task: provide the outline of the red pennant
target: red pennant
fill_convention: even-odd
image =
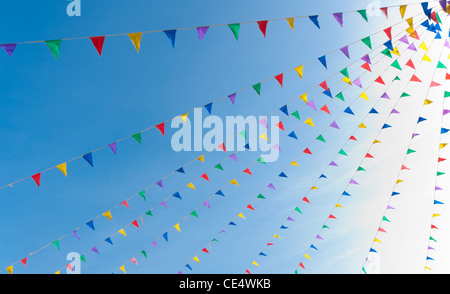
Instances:
[[[438,161],[439,162],[447,160],[444,158],[440,158],[439,156]]]
[[[204,174],[200,176],[209,182],[209,179],[206,173],[204,173]]]
[[[31,176],[33,180],[34,180],[38,187],[40,187],[40,185],[41,173],[39,173]]]
[[[242,172],[248,173],[246,174],[252,175],[251,170],[250,172],[249,168],[247,168]]]
[[[446,80],[449,80],[450,78],[450,74],[448,73],[446,73]]]
[[[329,90],[328,86],[326,81],[323,82],[318,85],[323,88],[325,90]]]
[[[21,262],[25,267],[26,269],[27,267],[26,262],[27,264],[27,257],[26,257],[22,259]]]
[[[226,151],[225,144],[223,143],[219,145],[218,148],[224,151],[225,153]]]
[[[420,40],[420,39],[416,31],[414,31],[411,35],[410,33],[410,37],[414,38],[415,39]]]
[[[279,83],[282,88],[283,86],[283,73],[280,74],[276,76],[275,77],[275,78]]]
[[[401,170],[406,170],[404,169],[409,170],[411,170],[404,165],[402,165]]]
[[[122,204],[126,207],[129,208],[129,206],[127,202],[127,200],[124,201],[120,204]]]
[[[368,158],[375,158],[369,153],[367,153],[365,157]]]
[[[409,59],[409,61],[405,64],[408,66],[414,69],[416,69],[411,59]]]
[[[165,123],[163,123],[156,125],[156,126],[160,132],[161,132],[164,137],[165,133]]]
[[[308,199],[306,198],[308,197],[304,197],[302,200],[308,203],[310,203]]]
[[[391,33],[392,27],[388,27],[390,28],[386,28],[384,31],[390,40],[392,40],[392,36]]]
[[[103,43],[104,45],[105,36],[98,36],[94,37],[89,37],[93,44],[99,55],[100,57],[102,53]]]
[[[65,267],[69,268],[72,272],[73,270],[73,268],[71,263],[70,263]]]
[[[388,17],[388,7],[382,7],[384,8],[380,8],[380,9],[384,14],[386,17],[387,19]]]
[[[250,203],[247,207],[248,209],[255,210],[251,205]]]
[[[433,11],[430,16],[432,20],[434,20],[435,22],[439,22],[437,20],[436,13],[437,12]]]
[[[271,243],[267,243],[266,246],[273,246],[275,244]]]
[[[334,215],[330,214],[329,218],[333,219],[337,219],[336,218]]]
[[[302,262],[300,262],[299,266],[303,268],[304,270],[305,268]]]
[[[431,229],[437,229],[439,228],[434,225],[431,225]]]
[[[378,230],[378,231],[383,232],[385,232],[386,234],[386,232],[383,228],[379,227]]]
[[[209,255],[209,251],[205,248],[203,248],[202,251],[208,253]]]
[[[361,66],[361,67],[365,69],[370,72],[371,72],[370,64],[367,62],[365,63]]]
[[[312,155],[311,150],[310,152],[309,148],[307,148],[302,152],[304,153]]]
[[[325,112],[329,114],[330,114],[330,112],[326,104],[320,109],[320,110]]]
[[[440,86],[442,85],[436,82],[432,81],[430,85],[430,87],[433,87]]]
[[[413,76],[412,76],[410,81],[415,82],[422,82],[417,76],[413,74]]]
[[[280,128],[280,129],[284,131],[284,127],[282,121],[281,121],[277,124],[275,125]]]
[[[267,25],[268,21],[266,20],[262,21],[257,21],[259,28],[261,31],[264,37],[266,37],[266,33]]]
[[[358,140],[353,136],[352,136],[348,139],[356,141]]]
[[[251,274],[247,268],[246,272],[247,274]]]
[[[376,82],[380,83],[381,84],[385,85],[385,83],[381,77],[380,75],[375,81]]]
[[[135,220],[131,223],[138,228],[139,228],[139,224],[138,224],[137,220]]]

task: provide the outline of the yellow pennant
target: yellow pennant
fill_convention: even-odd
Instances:
[[[259,267],[259,264],[255,261],[254,261],[251,263]]]
[[[430,104],[434,102],[428,99],[425,99],[424,104],[425,105],[429,105]]]
[[[259,136],[261,138],[267,141],[269,141],[268,137],[267,137],[266,133],[263,133],[263,134]]]
[[[196,190],[195,187],[192,182],[188,184],[187,187],[192,188],[190,189]]]
[[[399,8],[402,19],[403,19],[406,11],[407,5],[401,5],[400,8]]]
[[[305,93],[300,96],[298,97],[301,99],[306,103],[308,102],[307,99],[307,93]]]
[[[233,184],[237,186],[239,185],[237,181],[235,180],[237,179],[233,179],[228,183]]]
[[[413,27],[413,17],[410,18],[405,21],[408,23],[409,27]]]
[[[112,221],[112,216],[110,211],[108,211],[102,214],[104,216]]]
[[[282,238],[278,235],[276,234],[272,237],[277,238],[281,239]]]
[[[291,17],[286,19],[292,30],[294,30],[294,21],[295,21],[294,17]]]
[[[176,230],[180,232],[180,226],[178,222],[174,227]]]
[[[448,59],[450,59],[450,52],[448,55]]]
[[[124,230],[125,229],[121,229],[117,232],[119,233],[125,236],[126,236],[126,234]]]
[[[432,217],[436,217],[441,215],[440,214],[433,214]]]
[[[120,267],[120,271],[121,269],[125,274],[126,272],[126,271],[124,265]]]
[[[375,242],[383,243],[379,240],[380,239],[375,238],[374,241]]]
[[[368,101],[369,101],[367,94],[364,92],[358,97],[360,97]]]
[[[391,53],[396,55],[400,56],[400,55],[399,51],[397,47],[395,47],[393,51],[390,51]]]
[[[396,181],[396,184],[403,182],[403,180],[399,179]]]
[[[362,123],[357,127],[362,128],[367,128],[364,123]]]
[[[380,141],[376,139],[375,139],[373,143],[373,144],[380,143],[382,142]]]
[[[411,25],[410,27],[405,30],[405,31],[411,35],[416,31],[414,29]]]
[[[309,189],[312,190],[318,190],[318,188],[314,186],[313,186]]]
[[[59,270],[54,273],[55,274],[60,274],[60,271]]]
[[[425,265],[425,269],[432,270],[432,269],[426,266]]]
[[[335,206],[336,207],[338,207],[343,208],[338,202]]]
[[[303,79],[303,65],[296,67],[295,70],[297,72],[301,79]]]
[[[130,39],[134,45],[138,53],[139,53],[140,45],[141,41],[142,33],[130,33],[128,35]]]
[[[422,42],[420,46],[418,47],[428,52],[428,49],[425,43],[426,42]]]
[[[308,118],[304,123],[309,125],[313,127],[314,127],[314,124],[311,118]]]
[[[345,77],[341,80],[343,81],[350,85],[352,85],[352,84],[351,80],[347,77]]]
[[[245,216],[241,213],[239,213],[238,216],[239,217],[243,218],[244,220],[245,218]]]
[[[198,160],[202,162],[204,162],[204,156],[203,155],[199,157],[195,160]]]
[[[66,163],[63,163],[56,166],[66,177],[67,175],[67,167]]]
[[[422,59],[423,61],[427,61],[431,62],[431,60],[428,56],[428,55],[425,54]]]
[[[13,274],[13,265],[10,266],[6,268],[6,269],[9,274]]]
[[[291,165],[299,167],[298,163],[295,161],[294,160],[291,164]]]
[[[443,147],[447,146],[448,143],[441,143],[440,145],[440,149],[445,148]]]
[[[185,124],[187,119],[188,113],[186,113],[180,116],[184,124]]]
[[[199,263],[200,263],[200,262],[197,256],[196,256],[192,259],[195,261]]]
[[[309,259],[311,259],[311,257],[307,254],[305,254],[305,257]]]

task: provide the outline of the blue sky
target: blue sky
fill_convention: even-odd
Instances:
[[[164,190],[153,186],[147,193],[147,202],[135,197],[129,201],[130,209],[119,207],[112,210],[113,222],[101,217],[95,221],[96,231],[89,230],[85,223],[199,156],[201,152],[174,152],[171,147],[169,125],[164,138],[154,129],[142,134],[142,145],[129,138],[119,143],[117,156],[106,148],[94,153],[94,169],[81,159],[69,162],[67,179],[56,168],[43,174],[40,189],[29,179],[2,190],[0,258],[3,268],[80,226],[80,241],[68,236],[60,241],[61,252],[51,246],[29,257],[27,270],[20,264],[15,265],[15,273],[52,273],[65,266],[67,252],[85,252],[154,206],[155,217],[145,217],[140,229],[128,227],[126,237],[113,235],[114,246],[104,243],[98,247],[100,255],[88,253],[81,273],[110,273],[135,256],[139,266],[127,263],[127,273],[178,273],[189,262],[197,273],[242,273],[248,268],[263,273],[292,273],[351,176],[351,172],[369,146],[370,141],[359,140],[362,145],[348,146],[349,156],[321,187],[315,205],[307,208],[263,261],[260,268],[250,267],[253,261],[339,149],[382,92],[378,87],[369,102],[359,101],[353,106],[356,118],[341,121],[341,133],[328,132],[326,147],[314,144],[316,152],[309,158],[301,157],[301,169],[284,169],[331,121],[330,115],[317,114],[315,130],[303,125],[296,130],[299,141],[284,139],[279,161],[266,165],[255,165],[252,177],[238,174],[258,157],[255,152],[238,153],[239,162],[225,161],[223,173],[212,167],[224,158],[223,152],[213,152],[205,157],[205,163],[195,162],[187,167],[185,175],[175,174],[164,181]],[[139,55],[127,36],[107,37],[100,58],[88,39],[62,41],[58,62],[43,43],[18,45],[12,57],[2,54],[0,62],[3,72],[0,86],[2,90],[0,162],[0,186],[28,176],[98,148],[242,89],[335,50],[400,21],[400,16],[396,8],[391,8],[389,21],[383,15],[370,17],[368,24],[356,13],[345,14],[342,29],[331,15],[320,16],[321,31],[307,19],[297,19],[293,32],[285,20],[269,22],[266,39],[262,36],[256,24],[242,24],[238,42],[226,26],[211,28],[200,42],[196,30],[178,31],[174,49],[163,33],[143,34]],[[66,16],[67,1],[52,1],[48,4],[30,1],[25,10],[23,3],[2,4],[0,23],[5,29],[0,42],[5,43],[114,34],[242,22],[363,9],[371,2],[297,1],[272,2],[268,1],[228,1],[224,4],[205,1],[134,1],[82,1],[81,17]],[[366,200],[358,199],[340,212],[343,219],[335,228],[308,269],[312,273],[343,273],[358,272],[380,216],[399,162],[391,168],[379,160],[374,172],[367,175],[359,193],[368,195]],[[234,106],[226,100],[213,104],[213,113],[222,117],[229,115],[267,115],[319,83],[369,51],[363,43],[350,47],[351,61],[339,52],[328,56],[328,71],[317,62],[305,65],[305,78],[301,81],[293,71],[285,75],[282,89],[274,79],[263,84],[260,98],[251,89],[240,93]],[[181,233],[171,229],[167,244],[160,236],[236,175],[240,186],[223,188],[226,198],[212,197],[210,209],[199,209],[200,218],[181,223]],[[283,170],[289,177],[276,183],[277,190],[268,192],[267,201],[255,203],[255,212],[245,211],[245,206]],[[414,101],[408,122],[401,122],[397,129],[406,144],[408,134],[421,104],[420,97]],[[241,210],[248,217],[225,234],[217,235]],[[400,161],[401,147],[395,153],[396,136],[381,150]],[[362,137],[372,141],[382,121],[378,116]],[[385,197],[375,198],[370,179],[384,176],[384,185],[376,185]],[[348,105],[335,100],[329,106],[334,118]],[[210,250],[211,255],[200,255],[200,251],[215,236],[221,241]],[[148,248],[149,260],[144,260],[138,252],[157,238],[158,249]],[[184,200],[169,199],[167,208],[157,205],[177,190]],[[321,105],[330,100],[315,89],[310,97],[317,96],[316,105]],[[379,33],[372,40],[374,48],[386,41],[385,35]],[[360,90],[348,89],[346,104],[356,98]],[[291,117],[285,124],[287,130],[302,124]],[[312,114],[312,109],[302,108],[302,120]],[[416,15],[421,9],[411,6],[406,15]],[[355,78],[365,72],[359,68],[349,72]],[[207,184],[199,175],[208,172],[211,181]],[[194,192],[184,186],[191,181],[198,189]],[[401,1],[382,2],[382,6],[406,3]],[[200,265],[191,261],[196,254],[201,260]],[[373,215],[365,228],[365,215]],[[297,100],[290,110],[303,104]],[[382,73],[384,68],[382,62],[377,72]]]

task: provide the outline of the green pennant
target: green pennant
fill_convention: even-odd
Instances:
[[[366,171],[363,167],[359,166],[361,167],[358,167],[357,171]]]
[[[362,271],[366,274],[368,273],[366,272],[364,267],[363,266]]]
[[[326,225],[324,225],[323,224],[322,229],[324,228],[328,228],[328,229],[330,228]]]
[[[362,16],[364,20],[368,21],[366,10],[358,10],[357,12]]]
[[[391,65],[391,66],[400,70],[402,70],[398,61],[399,60],[395,60]]]
[[[147,260],[147,255],[146,251],[142,250],[141,253]]]
[[[85,255],[81,255],[80,257],[80,261],[81,259],[85,264],[86,262]]]
[[[142,197],[144,201],[146,201],[145,194],[145,190],[143,190],[137,194]]]
[[[257,161],[261,163],[266,164],[266,163],[263,158],[264,157],[260,157],[260,159],[259,157]]]
[[[437,67],[438,68],[442,68],[446,69],[447,67],[440,61],[439,60]]]
[[[321,141],[325,143],[326,143],[326,142],[322,135],[320,135],[315,139]]]
[[[144,213],[149,216],[153,216],[152,212],[153,211],[149,210],[146,212]]]
[[[367,37],[362,39],[361,41],[371,49],[372,49],[372,46],[370,36]]]
[[[390,58],[392,58],[392,55],[389,49],[387,48],[385,49],[384,49],[381,53],[389,57]]]
[[[342,149],[337,153],[345,156],[348,156],[346,152]]]
[[[301,215],[302,213],[302,211],[298,208],[300,207],[296,207],[295,210],[296,211],[300,213]]]
[[[139,133],[141,132],[137,133],[131,136],[133,138],[140,144],[142,143],[141,137],[141,133]]]
[[[299,120],[301,119],[299,113],[297,109],[296,111],[291,114],[291,115],[295,117]]]
[[[214,166],[214,167],[220,170],[224,171],[224,170],[220,163]]]
[[[415,150],[409,149],[407,150],[407,154],[410,154],[416,152]]]
[[[247,131],[245,130],[239,133],[244,139],[247,139]]]
[[[199,218],[198,214],[197,214],[196,210],[193,211],[189,214],[193,216],[195,216],[193,217]]]
[[[215,238],[214,238],[210,241],[213,242],[220,242]]]
[[[443,175],[446,173],[444,172],[439,172],[438,170],[437,175],[438,176]]]
[[[55,58],[56,58],[57,61],[59,56],[59,52],[61,41],[62,40],[51,40],[49,41],[45,41],[45,42]]]
[[[296,269],[294,272],[294,274],[298,274],[298,270]]]
[[[383,219],[381,220],[389,222],[391,221],[385,217],[387,216],[383,216]]]
[[[436,12],[436,18],[439,24],[440,22],[442,25],[442,22],[438,14]]]
[[[257,198],[262,199],[267,199],[261,194],[260,193],[257,197]]]
[[[445,98],[450,97],[450,92],[446,91],[445,90],[444,97]]]
[[[255,90],[258,95],[259,96],[260,96],[261,88],[261,83],[258,83],[252,86],[254,90]]]
[[[350,78],[349,75],[348,70],[349,69],[345,68],[341,70],[340,73],[345,76],[345,77]]]
[[[410,95],[407,93],[405,92],[404,91],[400,97],[401,98],[405,97],[409,97]]]
[[[234,23],[236,24],[228,24],[228,26],[233,33],[237,41],[239,36],[240,24],[238,23]]]
[[[399,76],[396,76],[393,80],[393,81],[397,81],[396,80],[400,81],[400,80]]]
[[[57,240],[51,243],[56,247],[58,251],[60,250],[59,241],[60,240]]]
[[[434,238],[430,236],[429,239],[430,240],[437,242]]]
[[[336,97],[343,101],[345,101],[344,97],[342,92],[340,92],[340,93],[336,95]]]

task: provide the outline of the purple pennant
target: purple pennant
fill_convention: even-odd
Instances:
[[[421,134],[416,133],[413,133],[412,136],[413,139],[415,137]]]
[[[333,15],[338,22],[341,26],[342,28],[343,26],[343,13],[341,12],[339,13],[334,13]]]
[[[200,41],[201,39],[202,41],[202,39],[206,33],[209,28],[208,26],[204,27],[198,27],[197,29]]]
[[[362,87],[362,85],[359,76],[357,79],[353,81],[353,85],[354,84],[360,87],[361,89]]]
[[[96,253],[99,254],[99,252],[97,248],[95,247],[94,246],[91,250]]]
[[[287,220],[295,222],[295,220],[293,218],[289,217],[288,216]]]
[[[73,236],[77,239],[79,240],[79,235],[78,237],[77,232],[75,229],[73,232]]]
[[[258,122],[262,125],[267,129],[267,121],[265,117]]]
[[[234,106],[235,103],[236,93],[234,93],[228,96]]]
[[[3,44],[1,45],[0,45],[8,55],[10,58],[13,53],[15,49],[17,44]]]
[[[210,208],[210,205],[208,201],[206,201],[202,204],[208,208]]]
[[[444,109],[443,111],[443,115],[445,115],[449,113],[450,113],[450,110]]]
[[[409,41],[407,35],[404,36],[398,40],[404,43],[409,45]]]
[[[183,274],[180,270],[178,273],[179,274]]]
[[[329,125],[332,127],[338,129],[340,129],[336,122],[334,121]]]
[[[381,98],[390,99],[390,98],[386,92],[381,96]]]
[[[399,112],[395,109],[394,109],[390,112],[393,114],[398,114]]]
[[[157,248],[156,241],[152,242],[152,245],[156,248]]]
[[[316,238],[317,239],[323,240],[323,238],[319,235],[317,235]]]
[[[278,144],[277,144],[273,146],[273,148],[279,150],[277,151],[281,152],[281,150]]]
[[[408,47],[407,49],[414,50],[412,51],[417,51],[416,47],[415,47],[414,43],[411,43]]]
[[[166,207],[167,207],[167,203],[166,205],[165,201],[164,201],[159,204]]]
[[[355,180],[351,179],[350,182],[350,184],[354,184],[359,185]]]
[[[236,158],[236,154],[233,154],[229,156],[231,158],[236,161],[238,161],[237,156]]]
[[[271,182],[268,186],[268,188],[270,188],[274,190],[276,190],[273,184]]]
[[[328,165],[333,166],[338,166],[334,161],[330,161],[332,162]]]
[[[446,38],[444,45],[445,47],[450,48],[450,45],[448,40]]]
[[[309,106],[313,109],[316,110],[316,107],[313,100],[311,100],[306,104]]]
[[[439,0],[439,3],[444,11],[446,11],[446,6],[447,6],[446,2],[448,1],[445,0]]]
[[[114,154],[118,154],[116,153],[117,149],[117,143],[115,142],[113,143],[108,145],[114,153]]]
[[[371,64],[371,60],[369,55],[367,54],[360,59],[366,62],[369,64]]]
[[[428,250],[435,250],[433,247],[429,246],[428,245]]]
[[[435,186],[435,188],[436,192],[438,190],[443,190],[443,189],[437,186]]]
[[[160,180],[157,182],[155,183],[162,188],[163,188],[163,184],[162,180]]]
[[[395,209],[391,206],[389,205],[385,208],[388,209]]]
[[[348,57],[346,58],[350,58],[349,51],[349,50],[348,46],[346,46],[340,49],[342,53],[343,53]]]

